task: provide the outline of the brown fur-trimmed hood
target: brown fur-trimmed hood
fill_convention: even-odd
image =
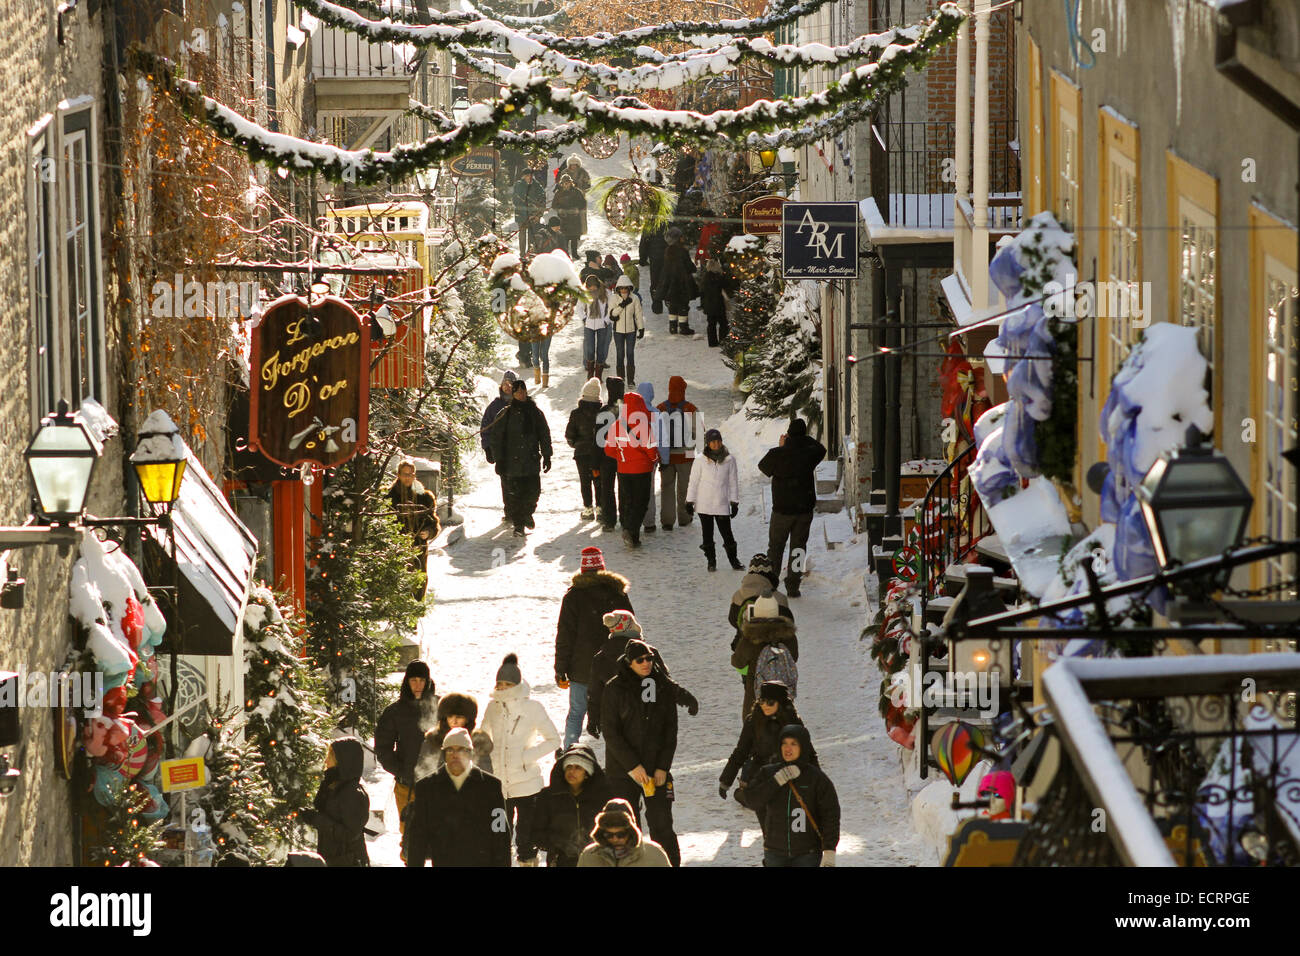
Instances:
[[[796,635],[795,627],[789,619],[781,617],[772,619],[766,618],[758,618],[743,622],[741,632],[744,637],[754,644],[785,643]]]
[[[630,581],[622,575],[606,570],[600,570],[593,572],[579,572],[573,575],[571,582],[571,588],[590,588],[600,586],[612,587],[625,593],[630,589]]]

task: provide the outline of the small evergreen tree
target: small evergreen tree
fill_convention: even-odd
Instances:
[[[753,351],[761,349],[767,336],[767,327],[775,312],[781,285],[779,274],[779,261],[772,257],[773,243],[752,239],[744,243],[734,242],[724,251],[722,259],[724,271],[731,281],[733,303],[729,317],[729,332],[722,345],[725,363],[742,377],[747,373],[748,356]]]
[[[819,303],[815,282],[795,281],[787,284],[765,334],[747,368],[751,401],[747,406],[747,416],[754,418],[804,418],[811,427],[819,424],[822,418],[820,391],[822,369]]]
[[[151,865],[152,855],[161,847],[160,838],[166,819],[150,822],[142,816],[152,804],[152,798],[141,784],[132,783],[123,789],[117,805],[109,810],[102,832],[102,843],[91,851],[92,860],[104,866],[130,866]]]
[[[298,814],[309,805],[318,788],[325,751],[333,727],[326,678],[302,657],[305,627],[288,602],[279,603],[270,589],[261,584],[252,590],[245,615],[245,735],[257,750],[276,803],[268,824],[283,842],[291,846],[309,845],[312,833],[298,822]]]
[[[279,818],[279,801],[275,798],[255,741],[244,736],[244,721],[237,708],[222,704],[221,713],[209,716],[203,734],[207,739],[204,757],[208,784],[197,792],[197,803],[211,832],[216,851],[214,863],[219,865],[225,857],[238,853],[252,865],[269,863],[278,840],[274,821]]]

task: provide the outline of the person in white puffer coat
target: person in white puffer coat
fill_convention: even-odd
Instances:
[[[493,758],[495,773],[501,779],[506,799],[507,817],[514,827],[517,858],[521,866],[536,866],[538,848],[534,838],[532,824],[536,795],[546,786],[539,760],[561,747],[561,737],[542,704],[530,698],[531,688],[522,676],[516,655],[512,653],[506,656],[496,675],[496,686],[484,713],[483,728],[493,740]]]
[[[731,567],[737,570],[743,569],[737,554],[737,544],[731,528],[731,519],[737,515],[739,498],[738,469],[735,457],[727,450],[717,429],[709,429],[705,435],[705,448],[703,454],[694,459],[687,491],[687,514],[700,516],[703,541],[700,547],[706,555],[708,572],[716,571],[716,556],[713,535],[714,522],[718,526]]]

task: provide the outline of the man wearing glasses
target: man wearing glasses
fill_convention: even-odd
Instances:
[[[614,799],[607,802],[596,820],[596,826],[591,835],[594,842],[583,850],[577,865],[581,867],[669,867],[670,862],[663,848],[652,840],[643,838],[634,821],[634,810],[624,799]]]
[[[465,728],[453,728],[444,737],[442,743],[443,766],[435,773],[420,780],[416,785],[414,802],[406,833],[406,866],[423,867],[427,859],[435,866],[510,866],[510,830],[501,781],[473,765],[473,741]]]
[[[651,838],[663,847],[672,866],[680,866],[680,851],[672,820],[673,784],[670,771],[677,741],[677,720],[675,695],[666,677],[655,669],[655,652],[651,646],[638,637],[627,642],[615,676],[608,681],[603,692],[600,726],[606,741],[607,771],[613,791],[626,800],[635,813],[644,798],[646,820]]]

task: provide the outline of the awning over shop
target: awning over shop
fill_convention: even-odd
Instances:
[[[254,569],[258,543],[236,515],[195,455],[186,447],[187,465],[178,500],[172,510],[172,530],[151,526],[146,537],[146,575],[151,586],[170,586],[174,575],[179,596],[179,606],[168,596],[165,605],[169,626],[167,643],[187,655],[231,655],[236,631],[240,627]],[[173,571],[170,536],[175,542],[175,562]]]

